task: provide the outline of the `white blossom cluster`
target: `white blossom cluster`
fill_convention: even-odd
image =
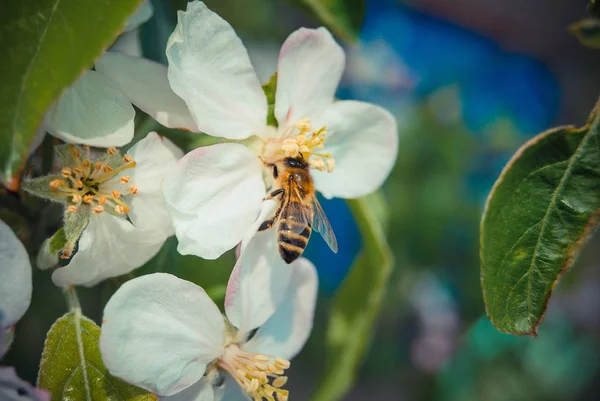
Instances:
[[[178,23],[167,44],[168,67],[115,49],[105,53],[99,61],[57,101],[46,117],[44,129],[68,143],[57,148],[59,169],[50,176],[25,180],[23,186],[29,192],[64,205],[63,242],[54,237],[47,240],[37,261],[41,268],[57,267],[51,277],[58,287],[92,286],[106,279],[131,272],[154,257],[169,236],[176,235],[179,252],[213,260],[238,245],[238,257],[227,286],[223,315],[202,287],[169,274],[157,273],[134,278],[123,284],[105,306],[100,341],[103,361],[113,375],[154,393],[164,400],[288,400],[285,371],[310,335],[318,285],[314,264],[302,257],[287,265],[278,253],[276,229],[258,230],[280,205],[277,199],[268,199],[274,186],[273,167],[282,157],[305,155],[316,190],[326,197],[357,198],[378,189],[392,169],[397,153],[396,121],[384,108],[357,101],[335,101],[334,96],[344,69],[345,53],[325,28],[296,30],[287,38],[280,51],[273,113],[276,121],[268,124],[269,104],[243,44],[229,24],[197,0],[178,13]],[[31,294],[31,270],[26,252],[2,223],[0,252],[18,252],[1,258],[18,258],[9,288],[0,287],[4,325],[13,325],[28,307]],[[133,140],[133,104],[165,126],[224,138],[221,143],[192,150],[186,155],[170,141],[152,132],[124,152],[117,149]],[[143,7],[135,25],[150,17],[152,10]]]

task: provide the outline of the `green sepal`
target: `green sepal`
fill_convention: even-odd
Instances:
[[[87,226],[91,216],[91,207],[86,204],[81,204],[79,207],[77,212],[73,213],[65,210],[64,219],[64,231],[66,240],[63,249],[63,256],[68,257],[70,256],[81,235]]]
[[[65,246],[67,242],[67,238],[63,227],[61,227],[53,236],[45,240],[42,245],[36,259],[37,267],[42,270],[51,268],[57,265],[59,260],[59,253]]]
[[[38,387],[49,391],[52,395],[51,401],[68,400],[80,400],[101,401],[111,400],[128,401],[156,401],[156,396],[146,391],[128,384],[110,375],[102,360],[99,347],[100,328],[91,320],[75,312],[71,312],[60,317],[52,326],[47,334],[42,355],[38,377]]]
[[[274,113],[275,104],[275,100],[277,85],[277,72],[272,75],[272,76],[267,83],[265,83],[262,87],[267,99],[268,108],[267,121],[267,125],[270,126],[278,127],[278,123]]]
[[[569,26],[569,30],[576,36],[580,43],[586,46],[591,48],[600,49],[600,19],[596,18],[588,18],[580,21]]]
[[[54,147],[56,155],[62,167],[74,167],[78,166],[81,162],[81,158],[85,154],[83,149],[73,144],[66,144],[60,145]],[[76,156],[76,152],[80,153],[79,157]]]
[[[600,214],[600,108],[599,101],[590,117],[588,124],[578,129],[571,126],[552,129],[535,137],[519,149],[504,169],[489,195],[481,223],[481,280],[484,299],[488,316],[494,325],[501,331],[513,334],[535,335],[547,307],[549,299],[560,277],[572,267],[582,247],[596,228]]]
[[[52,181],[57,180],[65,181],[65,178],[60,175],[54,174],[41,177],[24,179],[21,184],[22,189],[35,196],[63,204],[68,204],[69,198],[64,195],[64,192],[58,192],[51,189],[50,184]]]

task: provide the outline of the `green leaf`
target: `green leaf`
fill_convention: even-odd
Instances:
[[[278,123],[274,115],[275,99],[277,84],[277,73],[274,73],[267,83],[265,83],[262,87],[267,99],[268,108],[267,121],[267,125],[277,127]]]
[[[332,306],[326,338],[326,354],[324,375],[313,398],[314,401],[331,401],[340,399],[347,393],[353,383],[360,364],[366,352],[367,345],[373,332],[377,317],[379,313],[387,282],[393,266],[393,258],[382,228],[382,218],[385,214],[382,210],[382,195],[378,192],[363,198],[348,201],[350,207],[359,227],[363,240],[363,248],[336,296]]]
[[[596,18],[591,18],[587,19],[584,19],[580,21],[569,26],[569,30],[576,36],[580,43],[586,46],[593,48],[600,49],[600,19]]]
[[[80,315],[80,311],[76,311],[65,314],[54,323],[47,335],[41,361],[38,379],[38,386],[51,392],[53,401],[65,400],[112,401],[128,400],[135,401],[148,401],[158,399],[154,395],[126,383],[110,375],[103,364],[99,348],[99,341],[100,329],[92,320]]]
[[[365,11],[366,0],[294,0],[307,8],[326,26],[342,39],[353,44],[357,40],[360,28],[363,22]]]
[[[600,101],[593,112],[587,125],[579,129],[572,127],[559,127],[540,134],[524,145],[512,158],[495,184],[489,196],[481,223],[481,277],[483,293],[489,318],[500,331],[516,334],[536,335],[538,326],[546,309],[549,298],[558,280],[573,264],[581,247],[587,240],[597,224],[600,211]]]
[[[23,0],[4,2],[0,9],[0,47],[3,51],[3,61],[0,65],[0,139],[0,174],[5,182],[12,183],[28,154],[29,148],[46,111],[64,88],[70,85],[87,69],[91,67],[102,51],[111,45],[125,25],[127,19],[140,4],[142,0]]]

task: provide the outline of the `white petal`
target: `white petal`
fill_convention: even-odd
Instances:
[[[254,337],[242,347],[245,351],[277,356],[286,359],[291,359],[301,350],[309,336],[312,328],[318,288],[318,279],[316,270],[313,264],[305,258],[300,258],[288,266],[293,271],[285,294],[285,296],[275,312],[258,330]]]
[[[182,391],[170,396],[166,396],[160,397],[159,401],[213,401],[216,399],[215,394],[215,390],[208,378],[205,376],[198,381],[198,382]]]
[[[134,132],[134,110],[127,96],[119,90],[118,86],[103,75],[95,71],[88,71],[77,81],[67,89],[47,113],[45,122],[48,130],[51,134],[67,142],[103,147],[118,146],[123,146],[132,140]]]
[[[73,257],[67,266],[61,267],[53,272],[52,279],[57,286],[66,287],[73,285],[82,285],[90,287],[107,278],[114,277],[128,273],[150,260],[160,249],[167,237],[151,230],[143,230],[134,226],[124,218],[118,217],[104,212],[97,215],[92,215],[89,223],[83,232],[79,241],[77,253]]]
[[[33,387],[32,385],[18,377],[13,367],[0,367],[0,400],[5,401],[50,401],[50,394],[43,390]]]
[[[192,283],[164,273],[155,273],[131,280],[122,285],[105,306],[100,339],[100,347],[104,363],[112,374],[130,383],[161,395],[173,395],[191,386],[200,380],[206,369],[206,365],[219,356],[223,350],[224,321],[219,310],[202,288]]]
[[[162,193],[162,185],[166,174],[183,155],[182,151],[166,138],[161,137],[155,132],[151,132],[143,139],[137,143],[127,152],[136,162],[136,167],[130,170],[131,183],[137,187],[139,193],[130,197],[127,202],[130,206],[131,210],[128,215],[134,225],[139,228],[160,232],[165,238],[174,234],[172,219],[168,212]]]
[[[32,290],[32,274],[30,261],[26,250],[22,243],[16,236],[10,227],[0,220],[0,270],[2,279],[0,281],[0,315],[3,325],[10,326],[14,324],[21,318],[28,308],[31,300]]]
[[[140,29],[136,29],[124,33],[118,38],[110,49],[112,53],[113,52],[122,53],[134,57],[142,57],[143,51],[141,46],[140,33]]]
[[[114,52],[107,52],[96,64],[97,71],[109,77],[127,96],[131,102],[165,126],[173,128],[182,128],[193,131],[199,131],[185,102],[173,92],[167,78],[167,67],[155,62],[146,59],[134,57]]]
[[[239,243],[259,213],[265,192],[262,176],[262,164],[256,156],[244,146],[239,144],[221,144],[196,149],[184,156],[168,174],[163,185],[164,196],[171,215],[179,243],[178,251],[183,254],[193,254],[206,259],[215,259]]]
[[[200,130],[212,135],[232,139],[243,139],[255,134],[260,134],[265,130],[267,110],[266,98],[250,62],[245,48],[229,24],[216,14],[211,11],[201,1],[189,2],[187,10],[178,12],[178,23],[175,30],[169,39],[166,52],[169,61],[168,76],[172,88],[188,105]]]
[[[179,393],[158,398],[161,401],[213,401],[216,399],[215,394],[215,389],[208,378],[205,376],[194,384]]]
[[[391,172],[396,160],[398,148],[398,136],[396,120],[389,112],[382,108],[368,103],[356,101],[341,101],[335,103],[325,110],[324,114],[315,120],[314,126],[327,125],[327,138],[324,152],[331,152],[335,161],[335,167],[332,173],[313,171],[316,188],[326,197],[357,198],[373,192],[381,186]]]
[[[153,7],[150,1],[146,0],[141,4],[137,10],[129,19],[126,24],[125,31],[130,31],[136,28],[151,18],[154,12]]]
[[[238,328],[241,336],[260,326],[272,316],[278,305],[286,295],[286,289],[291,276],[290,266],[285,263],[279,254],[277,248],[275,229],[270,229],[256,234],[244,249],[244,244],[242,244],[242,253],[235,266],[230,277],[225,298],[225,308],[227,316],[231,323]]]
[[[280,125],[296,121],[303,118],[310,118],[319,113],[333,102],[335,92],[340,80],[344,68],[345,58],[344,52],[326,29],[322,28],[312,29],[301,28],[290,35],[281,48],[277,69],[278,73],[275,110],[275,115]]]

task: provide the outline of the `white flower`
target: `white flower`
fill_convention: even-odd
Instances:
[[[93,210],[88,223],[79,240],[77,253],[73,256],[68,265],[55,270],[51,278],[57,286],[81,285],[92,286],[107,278],[125,274],[142,265],[152,258],[160,249],[167,238],[173,234],[173,227],[161,194],[161,187],[166,171],[173,166],[183,153],[167,139],[151,132],[148,136],[133,146],[124,157],[126,163],[121,171],[113,170],[105,173],[107,166],[98,166],[102,171],[101,175],[95,178],[98,182],[103,181],[89,203]],[[85,194],[76,198],[70,197],[71,206],[76,206],[86,202]],[[79,192],[83,194],[86,188],[82,188]]]
[[[181,109],[187,117],[189,113],[183,101],[172,92],[168,83],[166,67],[154,62],[134,56],[139,54],[136,28],[151,17],[153,11],[150,2],[146,1],[130,19],[122,36],[111,50],[106,52],[96,63],[95,70],[88,71],[63,93],[46,114],[41,132],[47,131],[54,136],[66,142],[102,147],[123,146],[132,140],[134,133],[134,122],[135,112],[132,103],[155,118],[158,122],[168,127],[196,129],[190,117],[178,118]]]
[[[80,148],[71,144],[57,147],[57,153],[63,167],[60,174],[23,180],[23,188],[35,195],[65,204],[64,245],[61,245],[61,259],[71,259],[67,265],[53,272],[52,279],[56,285],[64,287],[75,285],[92,286],[106,278],[125,274],[142,265],[157,253],[166,239],[174,233],[172,222],[164,203],[161,187],[166,171],[173,166],[183,153],[167,139],[153,132],[133,146],[124,157],[114,147],[108,149],[105,155],[97,159],[92,159],[90,147]],[[41,268],[51,267],[57,262],[55,250],[51,249],[49,239],[42,249],[42,256],[37,258]]]
[[[199,401],[261,399],[287,400],[288,392],[280,387],[288,380],[283,374],[290,364],[289,360],[300,351],[311,331],[317,288],[317,276],[314,267],[308,260],[301,258],[284,269],[276,269],[271,264],[278,256],[274,247],[266,258],[264,252],[254,252],[252,243],[238,261],[229,281],[225,303],[225,318],[201,287],[168,274],[158,273],[139,277],[124,284],[107,303],[104,313],[100,342],[103,360],[111,373],[119,378],[157,394],[164,400],[174,401],[193,400]],[[257,250],[264,244],[256,244]]]
[[[14,324],[24,315],[30,304],[32,292],[32,277],[31,266],[28,254],[25,248],[21,242],[12,231],[10,227],[0,220],[0,277],[0,321],[3,325],[10,326]],[[0,342],[0,354],[4,346]]]
[[[178,13],[178,24],[168,43],[167,49],[169,81],[174,92],[185,101],[199,130],[211,135],[225,138],[230,142],[197,149],[187,154],[168,175],[164,187],[165,200],[173,217],[181,254],[193,254],[210,259],[216,258],[239,242],[260,211],[263,198],[272,184],[272,169],[265,167],[264,162],[272,162],[287,156],[295,157],[302,153],[314,169],[312,174],[317,190],[327,197],[356,198],[376,190],[384,181],[393,167],[397,152],[397,133],[395,120],[389,112],[375,105],[356,101],[334,101],[334,95],[344,68],[344,52],[326,29],[300,29],[289,36],[281,49],[278,65],[277,86],[274,112],[279,128],[267,126],[267,100],[248,58],[247,52],[229,24],[207,8],[201,1],[188,3],[187,11]]]

